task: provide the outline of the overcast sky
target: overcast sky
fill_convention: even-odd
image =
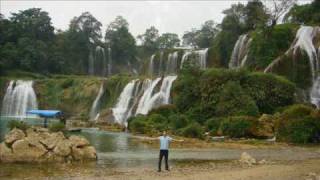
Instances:
[[[66,30],[70,21],[74,16],[78,16],[83,12],[88,11],[103,24],[103,34],[108,24],[118,15],[123,16],[129,23],[130,32],[135,36],[143,33],[145,29],[153,25],[162,33],[167,32],[177,33],[181,36],[183,32],[189,30],[194,27],[196,28],[200,27],[203,22],[211,19],[218,23],[220,23],[223,17],[222,11],[230,7],[231,4],[239,2],[246,3],[246,1],[238,1],[234,0],[230,1],[223,0],[207,1],[126,1],[20,1],[16,1],[12,0],[8,1],[0,0],[0,12],[9,18],[11,12],[16,12],[34,7],[41,8],[45,11],[49,12],[54,27],[59,29]],[[301,0],[300,3],[305,3],[309,0]]]

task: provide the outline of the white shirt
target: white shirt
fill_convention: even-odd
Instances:
[[[172,142],[172,138],[168,136],[161,136],[157,138],[160,140],[160,150],[168,150],[169,148],[169,144],[171,140]]]

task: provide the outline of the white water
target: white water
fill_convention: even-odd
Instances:
[[[112,74],[112,53],[111,48],[108,48],[108,76],[111,76]]]
[[[201,69],[206,69],[207,65],[207,60],[208,48],[206,48],[206,49],[194,51],[186,51],[183,56],[181,61],[180,68],[180,69],[183,68],[184,63],[189,59],[190,55],[194,54],[196,56],[196,60],[198,64]]]
[[[26,116],[26,112],[29,110],[38,109],[37,98],[36,100],[36,95],[32,86],[33,86],[33,81],[28,81],[19,80],[15,81],[10,81],[9,85],[7,89],[2,103],[2,107],[1,116]]]
[[[115,120],[118,124],[125,124],[127,119],[129,118],[131,114],[130,109],[130,104],[132,101],[134,97],[135,83],[136,85],[137,80],[133,80],[127,84],[124,89],[121,93],[115,108],[112,109]],[[129,113],[130,111],[130,115]]]
[[[104,88],[103,83],[102,83],[99,90],[98,94],[92,105],[90,112],[90,121],[96,121],[99,117],[99,112],[101,103],[101,99],[104,93]]]
[[[108,75],[107,74],[107,65],[108,65],[106,61],[105,49],[103,47],[99,46],[97,46],[95,50],[95,63],[99,63],[102,67],[101,68],[99,72],[98,70],[99,75],[104,76]],[[95,71],[97,71],[99,67],[100,66],[98,66]]]
[[[234,68],[243,67],[245,64],[247,59],[247,55],[251,41],[251,38],[246,34],[244,34],[239,37],[236,43],[232,52],[231,58],[229,64],[229,68]]]
[[[153,76],[155,72],[154,71],[154,64],[155,54],[153,54],[150,59],[149,66],[149,75],[152,76]]]
[[[152,84],[148,86],[150,87],[147,87],[139,102],[137,109],[135,114],[137,115],[138,114],[147,114],[150,108],[148,107],[150,99],[152,98],[152,94],[154,90],[154,89],[161,80],[161,78],[157,78],[150,83]]]
[[[169,53],[167,62],[166,67],[166,74],[176,74],[177,70],[178,56],[178,52],[176,51],[177,52]]]
[[[320,27],[305,26],[301,26],[299,30],[297,32],[294,42],[292,43],[290,48],[286,51],[285,55],[289,55],[292,51],[293,55],[293,58],[296,57],[298,52],[303,53],[307,53],[309,61],[313,84],[309,93],[311,103],[315,104],[319,109],[320,105],[320,79],[319,72],[320,68],[319,66],[320,56],[319,58],[320,51],[319,47],[317,53],[317,49],[313,43],[313,39],[314,40],[316,36],[320,37]],[[266,68],[264,72],[271,72],[274,66],[278,64],[281,60],[283,58],[277,58]]]

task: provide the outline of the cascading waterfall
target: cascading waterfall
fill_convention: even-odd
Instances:
[[[99,112],[101,104],[101,99],[104,93],[104,87],[103,83],[102,83],[99,90],[98,94],[92,105],[90,112],[90,121],[96,121],[99,117],[100,116]]]
[[[89,61],[88,66],[88,71],[89,75],[94,75],[95,73],[94,69],[95,71],[95,60],[92,52],[90,50],[89,55],[89,59],[88,57]]]
[[[124,120],[125,122],[129,116],[130,104],[133,98],[135,85],[137,81],[138,80],[133,80],[127,84],[121,93],[118,101],[115,107],[115,108],[112,109],[114,118],[115,118],[115,121],[120,124],[124,124]]]
[[[112,74],[112,52],[111,48],[108,48],[108,76],[111,76]]]
[[[160,52],[160,58],[159,65],[158,76],[161,76],[163,72],[163,59],[164,53],[162,52]]]
[[[103,47],[99,46],[97,46],[95,50],[95,66],[93,67],[98,67],[94,70],[97,71],[97,68],[101,67],[103,69],[98,69],[101,70],[95,73],[98,73],[98,75],[105,76],[107,75],[107,65],[108,65],[106,61],[105,49]]]
[[[315,104],[319,109],[320,105],[320,82],[319,69],[320,71],[319,62],[319,47],[317,53],[317,49],[314,44],[313,41],[315,37],[320,35],[320,27],[305,26],[301,26],[297,32],[295,39],[288,50],[286,51],[285,56],[287,56],[291,53],[293,54],[293,58],[297,56],[298,52],[302,53],[304,52],[307,54],[309,61],[312,78],[313,85],[310,91],[310,97],[311,103]],[[272,72],[274,67],[279,63],[280,63],[282,59],[283,58],[279,57],[273,61],[264,71],[265,73]]]
[[[183,56],[181,61],[180,68],[183,68],[184,63],[189,59],[190,55],[194,55],[193,54],[196,56],[196,60],[201,70],[202,69],[206,69],[207,65],[207,60],[208,48],[204,49],[195,51],[186,51]]]
[[[16,81],[10,81],[10,82],[3,100],[2,107],[1,116],[26,116],[26,111],[34,109],[38,109],[37,98],[36,100],[36,95],[32,86],[33,86],[33,81],[28,81],[18,80]]]
[[[127,119],[133,115],[143,114],[147,114],[150,110],[164,104],[169,104],[170,100],[170,91],[173,83],[177,76],[167,76],[163,78],[157,78],[153,80],[146,79],[142,82],[141,80],[133,80],[127,84],[121,93],[116,106],[112,109],[114,118],[115,118],[115,122],[123,125],[127,126]],[[156,92],[157,87],[161,82],[161,86],[158,92]]]
[[[236,43],[232,52],[231,58],[229,64],[229,68],[234,68],[243,67],[245,64],[247,59],[247,55],[249,50],[250,44],[252,40],[248,35],[249,34],[244,34],[239,37]]]
[[[152,76],[153,76],[155,72],[154,71],[154,60],[156,55],[154,54],[153,54],[150,59],[149,66],[149,75]]]
[[[168,58],[166,66],[166,74],[176,74],[177,69],[178,57],[178,52],[176,51],[177,52],[170,53],[168,56]]]

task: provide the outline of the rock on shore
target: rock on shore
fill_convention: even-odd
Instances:
[[[62,132],[49,132],[48,129],[42,128],[28,128],[25,132],[19,129],[13,129],[5,136],[5,140],[0,145],[0,162],[68,162],[73,161],[96,160],[97,156],[95,148],[89,144],[88,140],[82,137],[73,135],[67,138]]]

